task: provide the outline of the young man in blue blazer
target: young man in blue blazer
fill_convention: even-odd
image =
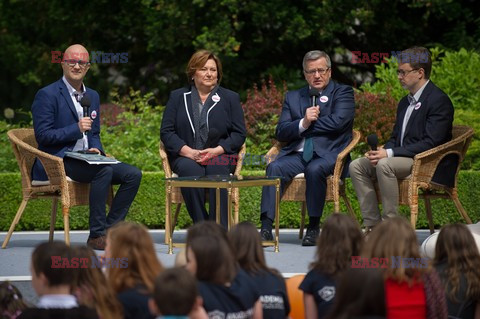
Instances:
[[[413,157],[417,154],[433,148],[450,140],[454,111],[450,98],[429,79],[432,67],[432,62],[428,49],[421,47],[414,47],[403,51],[398,57],[398,78],[402,86],[410,93],[401,99],[398,105],[395,124],[390,138],[381,149],[368,151],[365,156],[352,162],[349,168],[351,179],[358,198],[367,233],[382,220],[379,209],[373,181],[377,180],[380,189],[383,212],[383,218],[397,216],[399,198],[398,179],[404,178],[411,174],[413,162]],[[447,157],[440,163],[433,180],[441,184],[452,185],[455,172],[455,159]]]
[[[101,250],[105,248],[106,229],[112,226],[119,221],[124,220],[139,188],[142,174],[138,168],[122,163],[111,165],[91,165],[83,161],[64,156],[66,151],[89,151],[105,155],[100,138],[100,105],[98,93],[83,84],[83,80],[90,67],[88,51],[82,45],[76,44],[71,46],[65,51],[61,64],[63,71],[63,78],[39,90],[36,95],[32,107],[32,112],[35,135],[40,150],[59,157],[64,158],[64,164],[66,175],[76,182],[90,183],[90,214],[89,218],[90,232],[87,244],[94,249]],[[36,159],[32,171],[32,181],[47,181],[48,177],[40,161]],[[121,184],[113,200],[108,216],[106,216],[106,202],[111,184]],[[82,98],[88,98],[91,103],[89,110],[90,116],[85,116],[80,102]]]
[[[282,194],[286,183],[292,180],[297,174],[304,173],[306,180],[306,201],[309,218],[309,223],[306,234],[302,242],[302,246],[314,246],[319,232],[319,226],[325,202],[327,177],[333,173],[337,156],[350,142],[352,138],[352,131],[355,109],[353,89],[349,86],[338,84],[331,80],[331,59],[324,51],[309,51],[303,59],[303,72],[308,85],[298,90],[287,92],[282,111],[276,130],[276,137],[278,141],[286,143],[275,160],[267,166],[267,176],[282,176],[280,190]],[[262,226],[261,235],[263,240],[272,240],[272,226],[275,214],[275,187],[264,187],[262,192],[261,215]]]

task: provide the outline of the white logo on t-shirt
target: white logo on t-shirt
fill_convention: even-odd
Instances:
[[[320,297],[320,298],[327,302],[331,300],[335,297],[335,287],[333,286],[326,286],[319,290],[318,293]]]

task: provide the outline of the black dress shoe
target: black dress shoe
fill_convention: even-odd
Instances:
[[[260,233],[262,242],[263,241],[273,241],[273,239],[272,230],[265,229],[261,229]]]
[[[304,237],[302,242],[302,246],[314,246],[316,245],[316,241],[319,234],[319,229],[307,229],[306,235]]]

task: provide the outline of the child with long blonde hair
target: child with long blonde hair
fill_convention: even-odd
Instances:
[[[156,255],[154,248],[153,241],[145,226],[131,222],[121,222],[110,228],[107,234],[107,242],[105,253],[105,258],[122,259],[125,263],[125,257],[127,263],[126,267],[113,267],[107,268],[107,274],[108,282],[116,293],[119,300],[123,306],[125,318],[153,318],[149,311],[148,305],[148,301],[152,294],[154,286],[155,280],[163,269],[163,267]]]

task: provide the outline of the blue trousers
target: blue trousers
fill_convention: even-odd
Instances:
[[[67,176],[75,181],[83,183],[90,183],[90,192],[89,196],[90,210],[89,222],[90,230],[90,237],[95,238],[106,234],[106,230],[118,222],[124,220],[139,188],[142,176],[141,171],[137,168],[128,164],[122,163],[111,165],[91,165],[83,161],[65,157],[64,160],[64,165]],[[106,203],[111,184],[120,186],[114,197],[108,216],[106,214]]]
[[[305,162],[302,157],[303,152],[294,152],[276,159],[267,166],[266,172],[267,176],[281,176],[280,193],[282,197],[287,182],[291,181],[297,174],[304,173],[306,181],[306,202],[308,215],[314,217],[321,217],[322,215],[325,202],[327,184],[326,179],[329,175],[333,174],[334,164],[330,163],[326,160],[319,157],[315,154],[311,161]],[[266,215],[269,219],[274,220],[275,216],[275,186],[266,186],[262,190],[261,213]]]

